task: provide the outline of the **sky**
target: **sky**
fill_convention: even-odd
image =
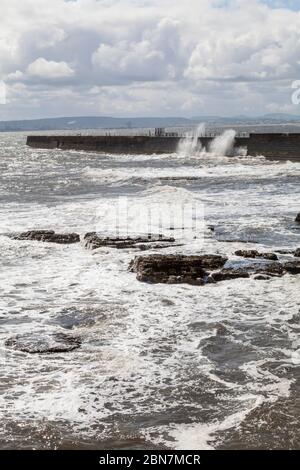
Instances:
[[[23,119],[64,116],[186,116],[219,115],[223,116],[244,115],[252,116],[270,113],[282,113],[300,114],[300,105],[292,103],[292,83],[300,78],[300,0],[147,0],[21,0],[0,0],[0,120]]]

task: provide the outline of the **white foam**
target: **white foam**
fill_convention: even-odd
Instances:
[[[215,450],[217,443],[214,436],[215,432],[225,431],[232,428],[236,429],[251,411],[261,404],[263,400],[262,397],[254,398],[256,397],[244,395],[243,400],[252,402],[249,408],[229,416],[222,422],[216,421],[210,424],[199,423],[189,424],[172,425],[168,427],[162,427],[148,430],[145,435],[148,440],[158,445],[163,444],[173,449],[180,450],[188,450],[192,449],[197,450]]]

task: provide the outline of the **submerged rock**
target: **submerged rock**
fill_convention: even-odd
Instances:
[[[157,283],[180,284],[185,283],[195,285],[203,285],[206,281],[208,274],[207,270],[212,270],[222,267],[226,263],[227,259],[219,255],[201,255],[197,256],[177,255],[151,255],[149,256],[142,256],[136,257],[130,265],[130,270],[137,273],[137,280],[144,282]]]
[[[239,250],[235,252],[235,255],[238,256],[246,258],[252,258],[254,259],[259,258],[268,260],[273,261],[277,261],[278,259],[277,255],[274,253],[261,253],[256,250]]]
[[[91,308],[86,308],[79,309],[75,308],[67,308],[56,314],[56,316],[50,319],[50,323],[54,323],[65,329],[70,330],[78,328],[84,328],[93,326],[97,321],[102,321],[106,319],[106,315],[103,313],[102,309],[96,308]]]
[[[5,342],[5,346],[24,352],[34,354],[39,354],[60,353],[73,351],[81,346],[81,342],[79,338],[67,335],[64,333],[46,333],[27,333],[10,338]]]
[[[157,236],[147,237],[134,237],[136,238],[128,237],[103,237],[99,236],[96,232],[87,233],[84,237],[84,246],[89,249],[93,250],[97,249],[101,247],[111,247],[119,249],[136,248],[141,250],[166,248],[173,245],[176,240],[172,237]]]
[[[34,231],[29,231],[10,236],[13,240],[22,240],[37,241],[53,243],[64,244],[72,244],[80,242],[80,237],[77,233],[63,234],[58,234],[53,231],[43,230],[32,230]]]

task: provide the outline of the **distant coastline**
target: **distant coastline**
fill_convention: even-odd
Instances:
[[[259,126],[263,127],[265,132],[270,132],[269,128],[283,126],[289,132],[300,131],[300,116],[285,114],[280,113],[254,117],[240,116],[231,117],[211,116],[200,116],[188,118],[184,117],[135,117],[131,118],[127,117],[92,116],[64,117],[21,120],[0,121],[0,132],[6,132],[55,131],[57,130],[74,131],[90,129],[124,129],[166,127],[166,128],[179,127],[192,127],[204,122],[209,126],[226,128],[228,126],[251,128]]]

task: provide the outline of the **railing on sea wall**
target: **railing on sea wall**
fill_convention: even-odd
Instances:
[[[99,134],[107,136],[141,136],[150,137],[181,138],[195,138],[195,129],[182,130],[178,130],[168,129],[158,135],[155,131],[155,129],[131,129],[114,129],[110,130],[102,130]],[[200,138],[214,138],[219,136],[223,134],[224,129],[221,130],[207,131],[203,133],[199,133],[198,136]],[[236,132],[235,138],[250,138],[250,133],[248,132]]]

